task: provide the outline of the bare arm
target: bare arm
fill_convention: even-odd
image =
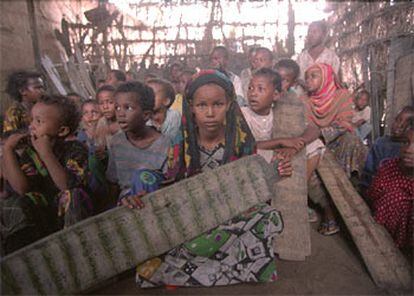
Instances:
[[[301,137],[304,140],[305,144],[308,144],[312,142],[320,137],[320,129],[313,123],[309,123],[307,127]]]

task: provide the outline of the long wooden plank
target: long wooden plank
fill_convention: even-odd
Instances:
[[[45,238],[3,258],[1,264],[2,294],[72,294],[87,290],[133,267],[149,258],[159,255],[207,230],[211,229],[260,202],[270,200],[272,196],[272,183],[275,177],[272,169],[261,156],[250,156],[221,167],[216,170],[204,173],[145,196],[144,201],[146,207],[141,210],[134,210],[124,207],[116,208],[81,222]]]
[[[311,254],[310,228],[308,220],[307,203],[306,159],[304,149],[294,157],[292,161],[293,171],[292,177],[282,179],[274,184],[274,196],[272,200],[272,205],[276,207],[282,214],[284,221],[284,231],[275,241],[274,246],[275,250],[281,259],[301,261]],[[273,137],[293,137],[300,136],[306,128],[303,102],[297,96],[295,93],[291,92],[278,100],[274,109],[274,116]]]
[[[327,151],[318,168],[318,171],[323,181],[346,225],[374,281],[379,287],[393,291],[398,290],[410,290],[412,282],[410,266],[405,258],[394,244],[391,237],[383,227],[375,222],[368,207],[354,188],[351,183],[331,152]]]

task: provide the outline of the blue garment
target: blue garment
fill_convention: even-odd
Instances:
[[[377,170],[384,160],[397,157],[401,154],[400,153],[401,143],[392,140],[391,136],[384,136],[379,138],[375,141],[368,154],[363,171],[361,178],[360,184],[364,189],[368,188],[371,183],[373,178],[376,174]]]
[[[162,183],[165,179],[163,173],[159,171],[157,171],[146,169],[138,169],[133,171],[131,177],[130,184],[131,182],[131,188],[123,191],[119,197],[119,199],[132,195],[136,195],[143,192],[150,193],[155,191],[160,188]]]

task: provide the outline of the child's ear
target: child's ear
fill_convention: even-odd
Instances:
[[[279,91],[275,90],[273,94],[273,102],[274,102],[278,101],[281,95],[281,93]]]
[[[168,97],[165,97],[162,102],[165,107],[170,105],[172,101],[172,99]]]
[[[67,126],[62,126],[59,128],[58,135],[58,136],[63,138],[69,135],[70,132],[70,128]]]
[[[150,119],[153,114],[153,111],[149,110],[145,110],[144,112],[143,110],[143,116],[144,122],[146,122]]]

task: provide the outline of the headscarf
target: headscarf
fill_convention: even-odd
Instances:
[[[192,79],[187,86],[183,103],[183,110],[181,131],[175,139],[169,152],[168,161],[168,171],[166,175],[167,179],[179,180],[201,172],[199,146],[197,142],[197,127],[194,120],[194,116],[190,109],[190,106],[196,91],[201,87],[208,84],[215,84],[224,89],[227,98],[231,100],[229,108],[226,114],[225,131],[225,150],[223,158],[223,163],[228,163],[244,156],[254,154],[255,152],[255,141],[237,103],[234,88],[229,78],[222,73],[216,70],[203,70],[193,76]]]
[[[314,93],[309,94],[309,100],[307,105],[308,109],[308,118],[321,128],[330,126],[334,123],[339,126],[351,131],[353,130],[352,124],[353,110],[352,106],[353,102],[352,95],[344,88],[339,83],[331,65],[321,63],[313,65],[306,70],[306,72],[316,68],[320,70],[322,75],[322,82],[320,88]]]

